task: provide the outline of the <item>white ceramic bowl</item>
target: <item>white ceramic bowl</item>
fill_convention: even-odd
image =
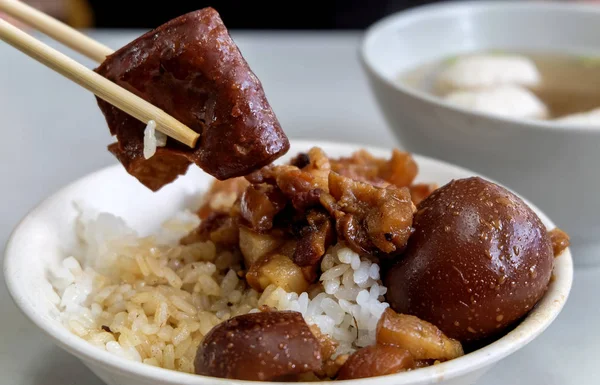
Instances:
[[[584,128],[548,122],[494,117],[453,106],[435,97],[401,84],[397,80],[400,73],[423,64],[454,55],[493,49],[586,54],[600,54],[600,7],[593,5],[562,4],[554,2],[478,2],[445,3],[425,6],[394,14],[379,21],[367,30],[360,51],[360,57],[379,106],[390,126],[406,149],[469,168],[495,179],[531,200],[554,219],[560,227],[571,235],[576,263],[600,263],[594,249],[600,247],[600,173],[597,168],[600,163],[600,127]]]
[[[191,195],[206,188],[212,179],[195,167],[187,175],[153,194],[125,172],[119,164],[91,174],[71,184],[47,199],[27,215],[13,232],[6,249],[4,271],[8,288],[17,306],[59,346],[77,357],[109,385],[175,385],[240,384],[249,382],[218,379],[181,373],[121,359],[86,342],[64,328],[56,316],[56,308],[48,299],[48,294],[52,289],[46,275],[49,268],[57,265],[65,256],[66,251],[75,243],[74,222],[76,214],[72,201],[81,201],[91,204],[94,208],[121,216],[133,227],[142,233],[152,231],[177,210],[182,209]],[[524,346],[545,330],[560,312],[568,296],[572,281],[572,264],[571,255],[568,249],[556,259],[555,278],[543,298],[520,325],[501,339],[481,349],[452,361],[406,373],[347,382],[355,384],[368,385],[432,384],[461,385],[471,384],[495,363]],[[428,158],[416,156],[420,169],[419,180],[444,184],[453,179],[474,176],[470,171]],[[318,144],[331,156],[348,155],[359,148],[355,145],[307,142],[293,142],[287,158]],[[369,148],[374,155],[389,157],[390,150]],[[533,207],[549,229],[555,226],[545,215]]]

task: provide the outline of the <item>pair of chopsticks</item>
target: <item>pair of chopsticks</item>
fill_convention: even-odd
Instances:
[[[145,123],[154,120],[157,125],[157,129],[168,136],[193,148],[200,135],[157,107],[84,66],[26,33],[4,20],[0,19],[0,39],[11,45],[36,60],[92,92],[98,97]],[[0,11],[40,31],[80,53],[100,63],[104,61],[107,56],[113,53],[111,49],[46,14],[35,9],[17,0],[0,0]]]

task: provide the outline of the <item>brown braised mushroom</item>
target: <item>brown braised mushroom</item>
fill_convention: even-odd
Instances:
[[[409,351],[416,360],[425,360],[432,359],[444,361],[456,358],[464,354],[462,346],[459,342],[448,337],[438,328],[432,324],[422,320],[414,316],[403,314],[397,314],[393,310],[388,308],[383,314],[377,325],[377,344],[394,345]]]
[[[195,360],[195,374],[231,379],[267,381],[275,381],[295,375],[321,370],[321,347],[300,313],[287,311],[283,312],[270,312],[251,313],[235,317],[216,326],[206,335],[197,352]]]
[[[387,375],[396,373],[414,368],[414,359],[408,351],[399,347],[390,345],[372,345],[360,349],[351,355],[339,371],[337,378],[339,380],[347,380]]]
[[[418,205],[413,225],[415,229],[402,259],[386,274],[387,300],[396,312],[414,315],[437,326],[449,337],[463,341],[477,340],[495,335],[525,315],[538,301],[547,289],[553,267],[553,250],[546,228],[538,217],[522,200],[502,187],[479,178],[475,177],[453,181],[439,189]]]
[[[201,135],[197,146],[193,149],[169,139],[167,145],[159,148],[153,157],[145,159],[142,152],[145,124],[98,98],[98,104],[104,114],[111,133],[117,136],[118,142],[110,145],[109,149],[133,176],[150,189],[157,190],[185,172],[192,162],[219,180],[245,175],[270,163],[288,151],[289,142],[267,100],[262,85],[250,68],[230,36],[217,11],[212,8],[205,8],[178,17],[145,34],[112,54],[96,69],[98,73],[162,109]]]

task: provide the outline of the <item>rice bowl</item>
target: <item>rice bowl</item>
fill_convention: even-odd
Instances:
[[[116,166],[91,175],[61,191],[35,209],[19,226],[11,238],[6,250],[5,274],[9,289],[15,301],[25,314],[56,341],[58,345],[79,357],[109,384],[126,383],[137,384],[172,383],[196,384],[221,382],[222,380],[180,373],[122,359],[111,353],[103,351],[74,335],[65,328],[56,308],[56,294],[50,285],[47,273],[53,269],[60,269],[62,261],[68,256],[64,250],[72,249],[76,242],[73,226],[78,212],[72,205],[73,201],[93,202],[96,208],[120,216],[142,236],[155,232],[166,219],[189,204],[190,195],[194,195],[200,185],[209,181],[209,177],[197,170],[192,170],[174,186],[170,186],[157,194],[151,194],[139,186]],[[556,261],[555,279],[541,302],[515,330],[493,343],[457,359],[431,367],[386,377],[365,379],[363,383],[388,383],[407,384],[456,379],[457,383],[469,383],[482,374],[490,365],[523,346],[545,329],[562,309],[570,288],[572,271],[570,254],[567,249]],[[419,179],[444,183],[451,179],[473,174],[467,171],[422,157],[416,157],[421,169]],[[343,155],[355,150],[358,146],[318,143],[331,155]],[[313,144],[305,142],[295,142],[292,147],[292,152],[305,150]],[[28,264],[22,255],[40,255],[41,264]],[[135,193],[139,198],[134,202],[129,202],[123,196]],[[106,189],[107,180],[118,185],[120,189]],[[369,149],[373,154],[384,156],[385,150]],[[551,226],[551,222],[544,216],[540,214],[546,224]],[[154,212],[142,209],[154,206]]]

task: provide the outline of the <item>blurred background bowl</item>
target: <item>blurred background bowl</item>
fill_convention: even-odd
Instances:
[[[371,26],[366,32],[360,51],[361,60],[372,91],[388,124],[405,149],[467,167],[495,179],[532,201],[557,221],[557,225],[571,235],[576,264],[599,264],[600,257],[593,254],[600,245],[600,201],[597,197],[600,193],[600,127],[579,127],[545,121],[523,120],[492,116],[453,106],[439,98],[400,83],[399,74],[419,66],[459,54],[496,50],[589,55],[600,54],[600,10],[590,5],[543,2],[455,2],[429,5],[390,15]]]

